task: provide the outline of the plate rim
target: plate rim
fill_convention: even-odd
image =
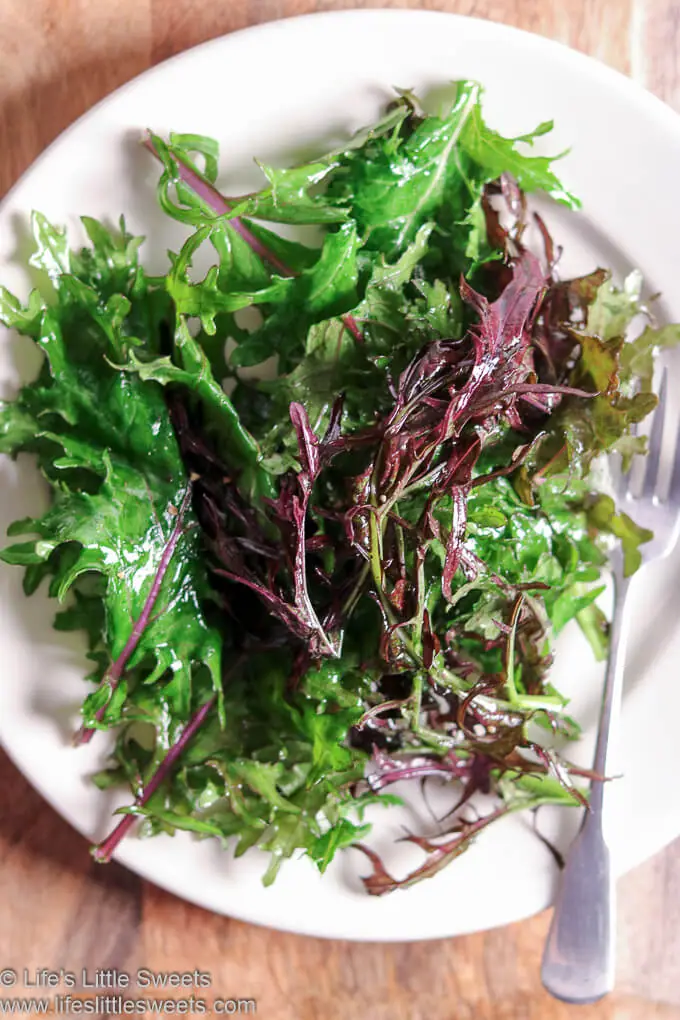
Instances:
[[[244,35],[265,34],[309,21],[358,20],[390,20],[455,21],[519,37],[527,44],[542,49],[549,48],[564,59],[572,60],[610,80],[616,87],[626,89],[634,102],[648,108],[649,114],[667,122],[669,130],[680,131],[680,113],[646,87],[625,73],[586,53],[556,39],[499,21],[446,11],[411,8],[368,8],[312,12],[273,19],[226,32],[176,53],[145,69],[104,95],[62,130],[31,162],[0,198],[0,215],[4,206],[27,177],[59,146],[79,127],[98,113],[100,109],[115,98],[134,88],[140,81],[164,74],[174,64],[178,64],[190,54],[205,52],[214,47],[218,48],[228,40],[235,40]]]

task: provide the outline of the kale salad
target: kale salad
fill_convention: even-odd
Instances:
[[[360,849],[366,892],[377,896],[430,877],[471,847],[480,832],[506,814],[547,804],[583,805],[590,775],[559,752],[580,730],[550,678],[554,640],[567,624],[580,626],[598,659],[607,655],[607,621],[598,603],[610,548],[620,542],[629,575],[640,563],[639,546],[652,537],[618,508],[602,481],[602,457],[615,452],[627,463],[646,446],[635,426],[655,408],[654,354],[680,340],[680,326],[659,324],[642,300],[639,273],[615,282],[606,266],[569,280],[560,275],[560,247],[525,196],[538,191],[573,209],[579,204],[559,183],[554,160],[533,153],[531,144],[553,126],[544,122],[530,135],[507,140],[484,123],[479,85],[463,80],[432,113],[410,91],[398,92],[379,121],[336,150],[293,168],[262,166],[263,186],[257,193],[227,198],[218,187],[218,144],[201,135],[145,136],[159,170],[158,202],[186,231],[182,248],[168,254],[164,276],[144,270],[144,239],[84,216],[87,246],[72,248],[64,231],[34,211],[32,266],[42,281],[25,302],[0,289],[0,322],[32,339],[45,356],[38,377],[0,406],[0,453],[33,455],[51,495],[46,514],[13,523],[2,560],[23,567],[26,595],[45,584],[58,603],[56,630],[84,632],[90,664],[75,744],[108,739],[111,765],[92,779],[100,788],[128,787],[130,798],[93,856],[105,863],[131,828],[145,836],[182,830],[217,839],[240,855],[254,846],[268,852],[267,885],[288,857],[307,855],[323,872],[340,849]],[[366,807],[399,803],[392,784],[431,778],[450,787],[451,808],[431,831],[405,834],[423,852],[421,865],[400,879],[367,843]],[[211,265],[204,277],[191,266],[200,253]]]

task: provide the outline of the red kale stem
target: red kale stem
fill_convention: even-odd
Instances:
[[[225,215],[231,212],[231,206],[216,188],[207,180],[196,172],[178,156],[173,151],[172,156],[176,164],[180,179],[210,208],[219,215]],[[277,255],[259,241],[249,229],[237,216],[229,220],[236,232],[245,240],[252,250],[284,276],[294,276],[293,270],[280,260]],[[143,142],[147,149],[160,160],[160,156],[150,136],[148,134]]]
[[[108,685],[112,694],[118,684],[131,657],[148,625],[166,573],[183,530],[183,521],[191,499],[191,484],[189,484],[179,510],[174,528],[163,550],[155,576],[140,615],[134,624],[130,635],[122,651],[109,668],[100,683],[99,688]],[[75,735],[74,744],[79,745],[89,742],[95,732],[95,728],[82,726]],[[108,706],[104,705],[96,713],[97,720],[101,721]]]
[[[340,318],[345,327],[357,343],[362,344],[364,343],[364,337],[355,317],[351,313],[347,313]]]
[[[185,728],[176,743],[171,747],[163,760],[141,793],[134,801],[134,807],[138,808],[143,807],[157,790],[172,768],[183,751],[201,727],[217,701],[217,695],[213,695],[197,712]],[[125,814],[110,835],[91,851],[95,860],[100,863],[108,863],[120,843],[139,818],[133,814]]]
[[[219,215],[225,215],[231,212],[232,207],[223,195],[204,177],[193,169],[173,151],[172,156],[175,162],[180,179],[210,208]],[[232,217],[229,222],[234,229],[260,258],[267,262],[283,276],[290,277],[296,275],[295,271],[284,262],[255,236],[239,217]],[[348,331],[358,343],[363,343],[363,336],[354,316],[346,313],[341,319]],[[157,159],[161,159],[149,133],[143,140],[144,145]]]

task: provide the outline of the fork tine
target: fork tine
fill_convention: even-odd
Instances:
[[[630,470],[624,473],[623,468],[623,460],[621,456],[610,457],[609,468],[612,487],[617,501],[623,501],[626,497],[629,489],[630,479]]]
[[[609,458],[609,469],[611,482],[614,494],[618,501],[624,501],[628,496],[630,491],[632,468],[632,463],[626,471],[623,470],[624,459],[622,455],[619,455]],[[636,437],[640,431],[637,423],[632,423],[629,427],[629,433],[631,437]]]
[[[673,466],[670,483],[668,497],[669,502],[677,508],[680,507],[680,423],[679,423],[675,446]]]
[[[668,370],[664,368],[658,395],[658,405],[653,415],[652,426],[650,431],[646,461],[646,467],[641,492],[641,497],[650,497],[655,494],[659,472],[664,424]]]

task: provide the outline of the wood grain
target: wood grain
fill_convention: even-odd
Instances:
[[[208,914],[161,891],[115,865],[103,869],[90,861],[84,841],[48,807],[0,752],[0,967],[115,968],[129,970],[143,966],[159,971],[200,969],[212,973],[211,996],[257,999],[259,1016],[276,1020],[558,1020],[576,1015],[583,1020],[662,1020],[680,1018],[680,842],[622,880],[618,992],[598,1005],[578,1009],[553,1001],[539,987],[538,966],[548,915],[490,933],[419,945],[358,945],[285,935]],[[315,11],[356,7],[425,7],[496,19],[550,36],[589,53],[636,78],[680,110],[680,0],[478,0],[351,3],[340,0],[171,0],[4,0],[0,5],[0,194],[4,193],[38,154],[66,126],[114,88],[156,62],[208,38],[270,19]]]

